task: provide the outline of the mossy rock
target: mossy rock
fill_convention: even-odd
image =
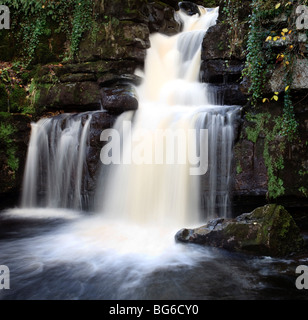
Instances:
[[[258,255],[266,255],[278,257],[286,256],[301,251],[305,245],[299,229],[292,217],[281,205],[271,204],[256,209],[252,212],[241,215],[235,219],[218,219],[212,220],[206,225],[196,229],[183,229],[178,232],[175,239],[182,242],[192,242],[227,249],[232,251],[249,252]]]

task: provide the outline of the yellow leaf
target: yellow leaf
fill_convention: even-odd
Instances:
[[[285,64],[288,65],[291,63],[289,61],[285,61]]]
[[[285,33],[283,32],[280,33],[282,34],[280,35],[285,36]]]
[[[277,5],[276,3],[275,9],[278,9],[281,5],[279,2]]]
[[[265,41],[267,42],[268,41],[272,40],[272,37],[270,36],[268,36]]]
[[[289,90],[289,86],[288,85],[285,89],[285,91],[288,91]]]
[[[277,41],[278,39],[277,35],[276,37],[273,38],[274,41]]]
[[[262,101],[263,101],[264,104],[266,101],[269,101],[268,98],[264,98]]]
[[[286,38],[287,37],[282,37],[282,41],[283,39],[285,42]]]
[[[287,33],[289,30],[286,28],[282,29],[283,34],[284,33]]]
[[[277,100],[279,99],[277,95],[273,96],[273,98],[275,101],[279,101]]]
[[[278,92],[274,92],[275,95],[278,95],[280,93]]]

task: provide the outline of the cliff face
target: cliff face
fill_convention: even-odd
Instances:
[[[307,50],[303,38],[306,32],[299,32],[294,26],[294,9],[285,12],[271,1],[265,1],[262,8],[257,8],[257,1],[199,1],[195,3],[211,6],[221,5],[218,24],[209,30],[203,41],[201,76],[203,81],[216,88],[218,99],[229,105],[243,105],[242,117],[237,134],[234,157],[234,185],[235,212],[239,213],[274,200],[288,207],[299,207],[301,211],[306,206],[308,191],[307,179],[308,165],[307,158],[307,90]],[[107,108],[112,123],[115,116],[126,110],[137,108],[138,103],[133,90],[133,84],[138,84],[141,80],[133,74],[136,68],[142,68],[151,33],[160,32],[170,35],[177,33],[181,27],[174,19],[174,11],[178,8],[177,1],[158,1],[134,0],[106,2],[101,0],[85,1],[91,3],[91,14],[85,24],[78,14],[78,4],[71,0],[72,16],[65,28],[55,24],[57,19],[47,15],[44,27],[45,33],[38,36],[32,52],[32,60],[18,77],[22,80],[18,84],[24,88],[28,97],[23,103],[31,105],[33,116],[26,121],[26,128],[18,122],[13,125],[26,137],[30,131],[29,122],[50,113],[97,110],[102,106]],[[19,169],[9,176],[8,155],[1,156],[3,178],[0,193],[5,194],[11,190],[19,190],[27,143],[23,143],[15,155],[19,160]],[[20,61],[26,52],[20,47],[21,39],[2,29],[3,40],[0,49],[0,61]],[[256,16],[257,9],[275,15],[275,19]],[[12,12],[12,19],[23,21],[15,8]],[[76,30],[82,30],[81,37],[76,40],[73,35]],[[254,27],[262,31],[262,39],[256,37]],[[294,135],[285,134],[284,127],[290,130],[296,129]],[[7,98],[0,110],[6,112]],[[72,34],[63,31],[71,27]],[[294,70],[289,83],[290,74],[289,69]],[[290,125],[294,119],[298,125]],[[13,98],[9,89],[11,103]],[[286,1],[283,8],[288,8]]]

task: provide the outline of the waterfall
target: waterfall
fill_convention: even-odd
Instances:
[[[151,35],[151,47],[147,52],[144,71],[136,71],[145,79],[136,90],[139,97],[139,110],[122,113],[115,121],[112,115],[102,110],[77,114],[62,114],[33,123],[23,182],[22,207],[1,211],[0,220],[0,300],[101,300],[113,302],[103,310],[102,314],[137,316],[156,313],[155,301],[200,300],[263,299],[308,298],[296,291],[294,271],[299,263],[308,262],[304,254],[282,259],[233,253],[208,246],[178,243],[174,238],[180,229],[194,227],[213,217],[225,217],[230,215],[232,164],[232,153],[234,130],[240,107],[224,105],[215,100],[215,93],[210,86],[199,81],[201,46],[206,30],[217,21],[218,9],[208,10],[184,1],[180,5],[186,6],[190,16],[181,9],[176,15],[183,27],[181,34],[170,37],[159,34]],[[207,309],[201,310],[196,302],[186,306],[168,302],[164,305],[160,303],[160,314],[196,314],[207,313]],[[137,302],[122,303],[121,300],[149,300],[144,308]],[[4,283],[11,284],[11,290],[1,290]],[[93,209],[98,211],[84,213]]]
[[[238,107],[212,105],[213,100],[206,84],[199,83],[199,77],[201,58],[201,45],[207,29],[216,23],[218,8],[208,12],[202,9],[203,15],[188,16],[180,10],[177,14],[184,24],[183,30],[180,34],[170,37],[158,33],[151,36],[151,47],[147,53],[144,72],[136,71],[143,75],[144,81],[137,89],[139,97],[139,110],[134,113],[124,113],[116,122],[114,129],[121,134],[121,140],[124,145],[121,155],[121,162],[108,168],[98,192],[99,202],[99,210],[108,216],[135,222],[162,225],[192,225],[216,216],[230,216],[230,186],[233,134],[233,124],[237,113]],[[207,162],[208,170],[202,173],[203,178],[198,175],[191,174],[192,163],[188,160],[190,156],[189,149],[193,145],[200,158]],[[184,154],[181,161],[157,163],[157,154],[173,153],[173,160],[179,157],[182,150]],[[167,135],[173,133],[174,141],[166,139],[156,147],[158,131]],[[199,134],[202,129],[208,129],[206,139]],[[187,138],[193,131],[197,133],[192,140]],[[138,152],[140,161],[132,161]],[[126,124],[132,122],[132,131]]]
[[[183,31],[177,35],[169,37],[161,34],[150,35],[151,47],[147,52],[144,71],[135,71],[143,75],[144,81],[137,89],[139,100],[139,110],[135,112],[125,112],[118,119],[112,131],[119,133],[119,164],[109,160],[118,153],[107,144],[101,155],[102,160],[113,165],[102,166],[102,173],[96,195],[97,210],[106,216],[139,223],[176,224],[180,226],[197,223],[216,216],[229,216],[231,163],[232,159],[233,125],[238,109],[237,107],[215,105],[214,101],[207,85],[199,81],[201,57],[201,46],[206,30],[217,22],[218,8],[207,11],[204,7],[199,7],[200,14],[189,16],[182,10],[176,13],[177,17],[183,24]],[[22,200],[22,208],[48,207],[57,208],[86,209],[89,201],[87,187],[88,178],[86,160],[92,113],[88,112],[81,114],[64,114],[32,124],[32,131],[24,177]]]
[[[64,114],[48,119],[42,119],[37,123],[32,123],[32,130],[25,170],[22,197],[22,208],[29,208],[42,207],[82,209],[87,204],[87,193],[85,189],[86,165],[86,160],[87,142],[89,134],[89,129],[92,116],[90,112],[78,115]]]

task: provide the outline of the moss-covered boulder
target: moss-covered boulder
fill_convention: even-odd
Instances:
[[[222,248],[233,251],[248,252],[259,255],[280,256],[286,256],[299,251],[303,249],[304,241],[297,226],[292,217],[282,206],[273,204],[255,209],[253,212],[243,214],[235,219],[216,219],[212,220],[204,226],[194,229],[182,229],[176,235],[176,241],[194,243]]]

